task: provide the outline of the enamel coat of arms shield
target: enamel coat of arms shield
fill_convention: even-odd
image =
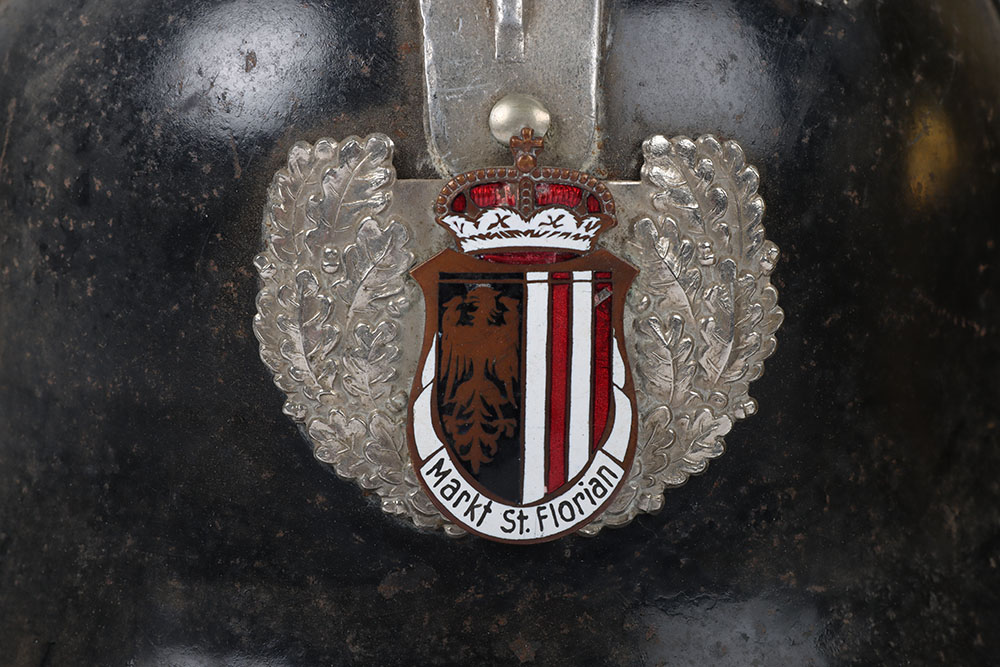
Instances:
[[[534,152],[542,145],[529,130],[512,140],[516,167],[481,169],[458,176],[446,184],[436,206],[437,222],[450,231],[462,252],[446,249],[411,272],[423,290],[426,318],[423,349],[413,387],[408,422],[410,453],[419,478],[433,501],[445,515],[475,534],[504,541],[547,540],[577,529],[596,516],[625,481],[636,443],[636,402],[622,334],[624,299],[637,270],[607,251],[593,248],[600,233],[616,224],[613,197],[599,180],[578,171],[537,167]]]

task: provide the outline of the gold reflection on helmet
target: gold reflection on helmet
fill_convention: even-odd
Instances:
[[[923,208],[944,195],[952,179],[957,160],[954,131],[948,117],[939,106],[919,106],[916,110],[907,137],[906,173],[909,191],[908,199],[915,208]]]

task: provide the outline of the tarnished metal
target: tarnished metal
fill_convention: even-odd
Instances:
[[[523,62],[524,54],[525,36],[523,10],[523,0],[493,0],[494,22],[495,57],[497,61],[516,62]]]
[[[548,159],[554,164],[567,164],[586,171],[595,163],[598,139],[599,100],[597,87],[601,48],[603,3],[599,0],[529,2],[518,12],[521,3],[503,0],[492,3],[457,3],[450,0],[421,0],[429,152],[434,165],[442,177],[488,164],[502,164],[506,159],[506,150],[493,140],[486,120],[496,100],[509,93],[521,93],[537,98],[552,115]],[[513,59],[506,57],[517,50],[518,35],[523,39],[523,58]],[[483,58],[483,51],[495,44],[497,58]]]

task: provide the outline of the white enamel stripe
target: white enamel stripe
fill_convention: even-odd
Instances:
[[[631,435],[632,419],[632,405],[627,395],[617,387],[613,387],[613,393],[615,405],[615,420],[610,435],[602,448],[619,462],[624,461]]]
[[[613,354],[612,367],[612,381],[614,385],[620,388],[624,388],[625,378],[625,364],[618,346],[617,340],[613,338],[612,341]]]
[[[421,376],[421,386],[426,387],[434,381],[435,369],[437,363],[436,342],[436,337],[432,338],[431,346],[424,365]]]
[[[547,368],[549,300],[549,287],[547,282],[539,282],[540,278],[547,280],[547,273],[528,272],[528,278],[526,306],[524,371],[525,379],[524,414],[524,468],[522,488],[522,503],[527,504],[541,499],[545,495],[547,442],[546,437],[548,377]]]
[[[414,438],[418,455],[422,461],[426,459],[443,445],[436,434],[432,424],[431,409],[431,400],[433,392],[430,385],[424,388],[414,403],[413,410],[413,420]]]
[[[570,408],[567,465],[567,480],[571,479],[583,470],[590,458],[591,437],[593,330],[593,292],[592,271],[574,271],[573,275],[572,300],[572,347],[569,380]]]

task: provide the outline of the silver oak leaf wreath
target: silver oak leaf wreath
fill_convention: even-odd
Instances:
[[[341,142],[323,139],[312,146],[300,141],[290,150],[287,166],[277,172],[268,191],[268,202],[264,215],[264,250],[254,259],[263,284],[258,294],[254,328],[265,364],[273,371],[275,384],[286,393],[285,413],[305,427],[317,459],[332,466],[339,476],[355,480],[362,488],[376,492],[386,513],[407,515],[419,526],[442,526],[443,519],[419,486],[407,454],[404,433],[406,394],[411,379],[402,377],[394,364],[400,356],[400,320],[409,312],[416,288],[407,273],[415,258],[409,248],[411,233],[404,223],[379,219],[391,201],[395,173],[392,163],[392,141],[379,134],[362,139],[350,137]]]
[[[756,413],[757,404],[748,394],[749,383],[761,375],[764,360],[773,353],[783,314],[777,303],[777,292],[768,279],[778,259],[778,247],[765,239],[762,224],[765,203],[757,193],[759,173],[746,163],[742,148],[734,141],[721,142],[712,136],[667,138],[657,135],[643,142],[644,163],[639,184],[639,211],[634,211],[621,254],[640,269],[627,300],[626,317],[640,415],[638,448],[629,480],[607,511],[581,531],[593,535],[604,525],[622,525],[640,512],[656,512],[663,506],[665,488],[682,485],[690,475],[704,472],[710,460],[724,453],[724,438],[735,421]]]
[[[305,428],[316,458],[379,496],[385,512],[409,517],[418,527],[442,527],[453,536],[465,532],[445,520],[419,486],[408,456],[405,439],[406,398],[412,377],[399,370],[401,331],[419,331],[423,313],[411,306],[418,292],[408,272],[416,260],[411,228],[402,222],[382,219],[394,193],[393,142],[384,135],[296,144],[270,186],[263,222],[264,249],[254,260],[262,281],[254,324],[262,358],[286,397],[284,412]],[[735,422],[757,411],[747,387],[763,371],[763,361],[775,350],[775,334],[783,316],[769,278],[779,255],[775,245],[764,239],[762,198],[757,194],[758,172],[746,162],[740,145],[707,135],[695,140],[654,136],[643,143],[644,163],[639,184],[611,184],[638,189],[637,204],[621,218],[620,255],[641,269],[627,299],[626,320],[639,406],[639,444],[630,477],[611,506],[580,532],[593,536],[605,525],[622,525],[641,512],[654,512],[662,508],[664,489],[682,484],[724,451],[723,437]]]

